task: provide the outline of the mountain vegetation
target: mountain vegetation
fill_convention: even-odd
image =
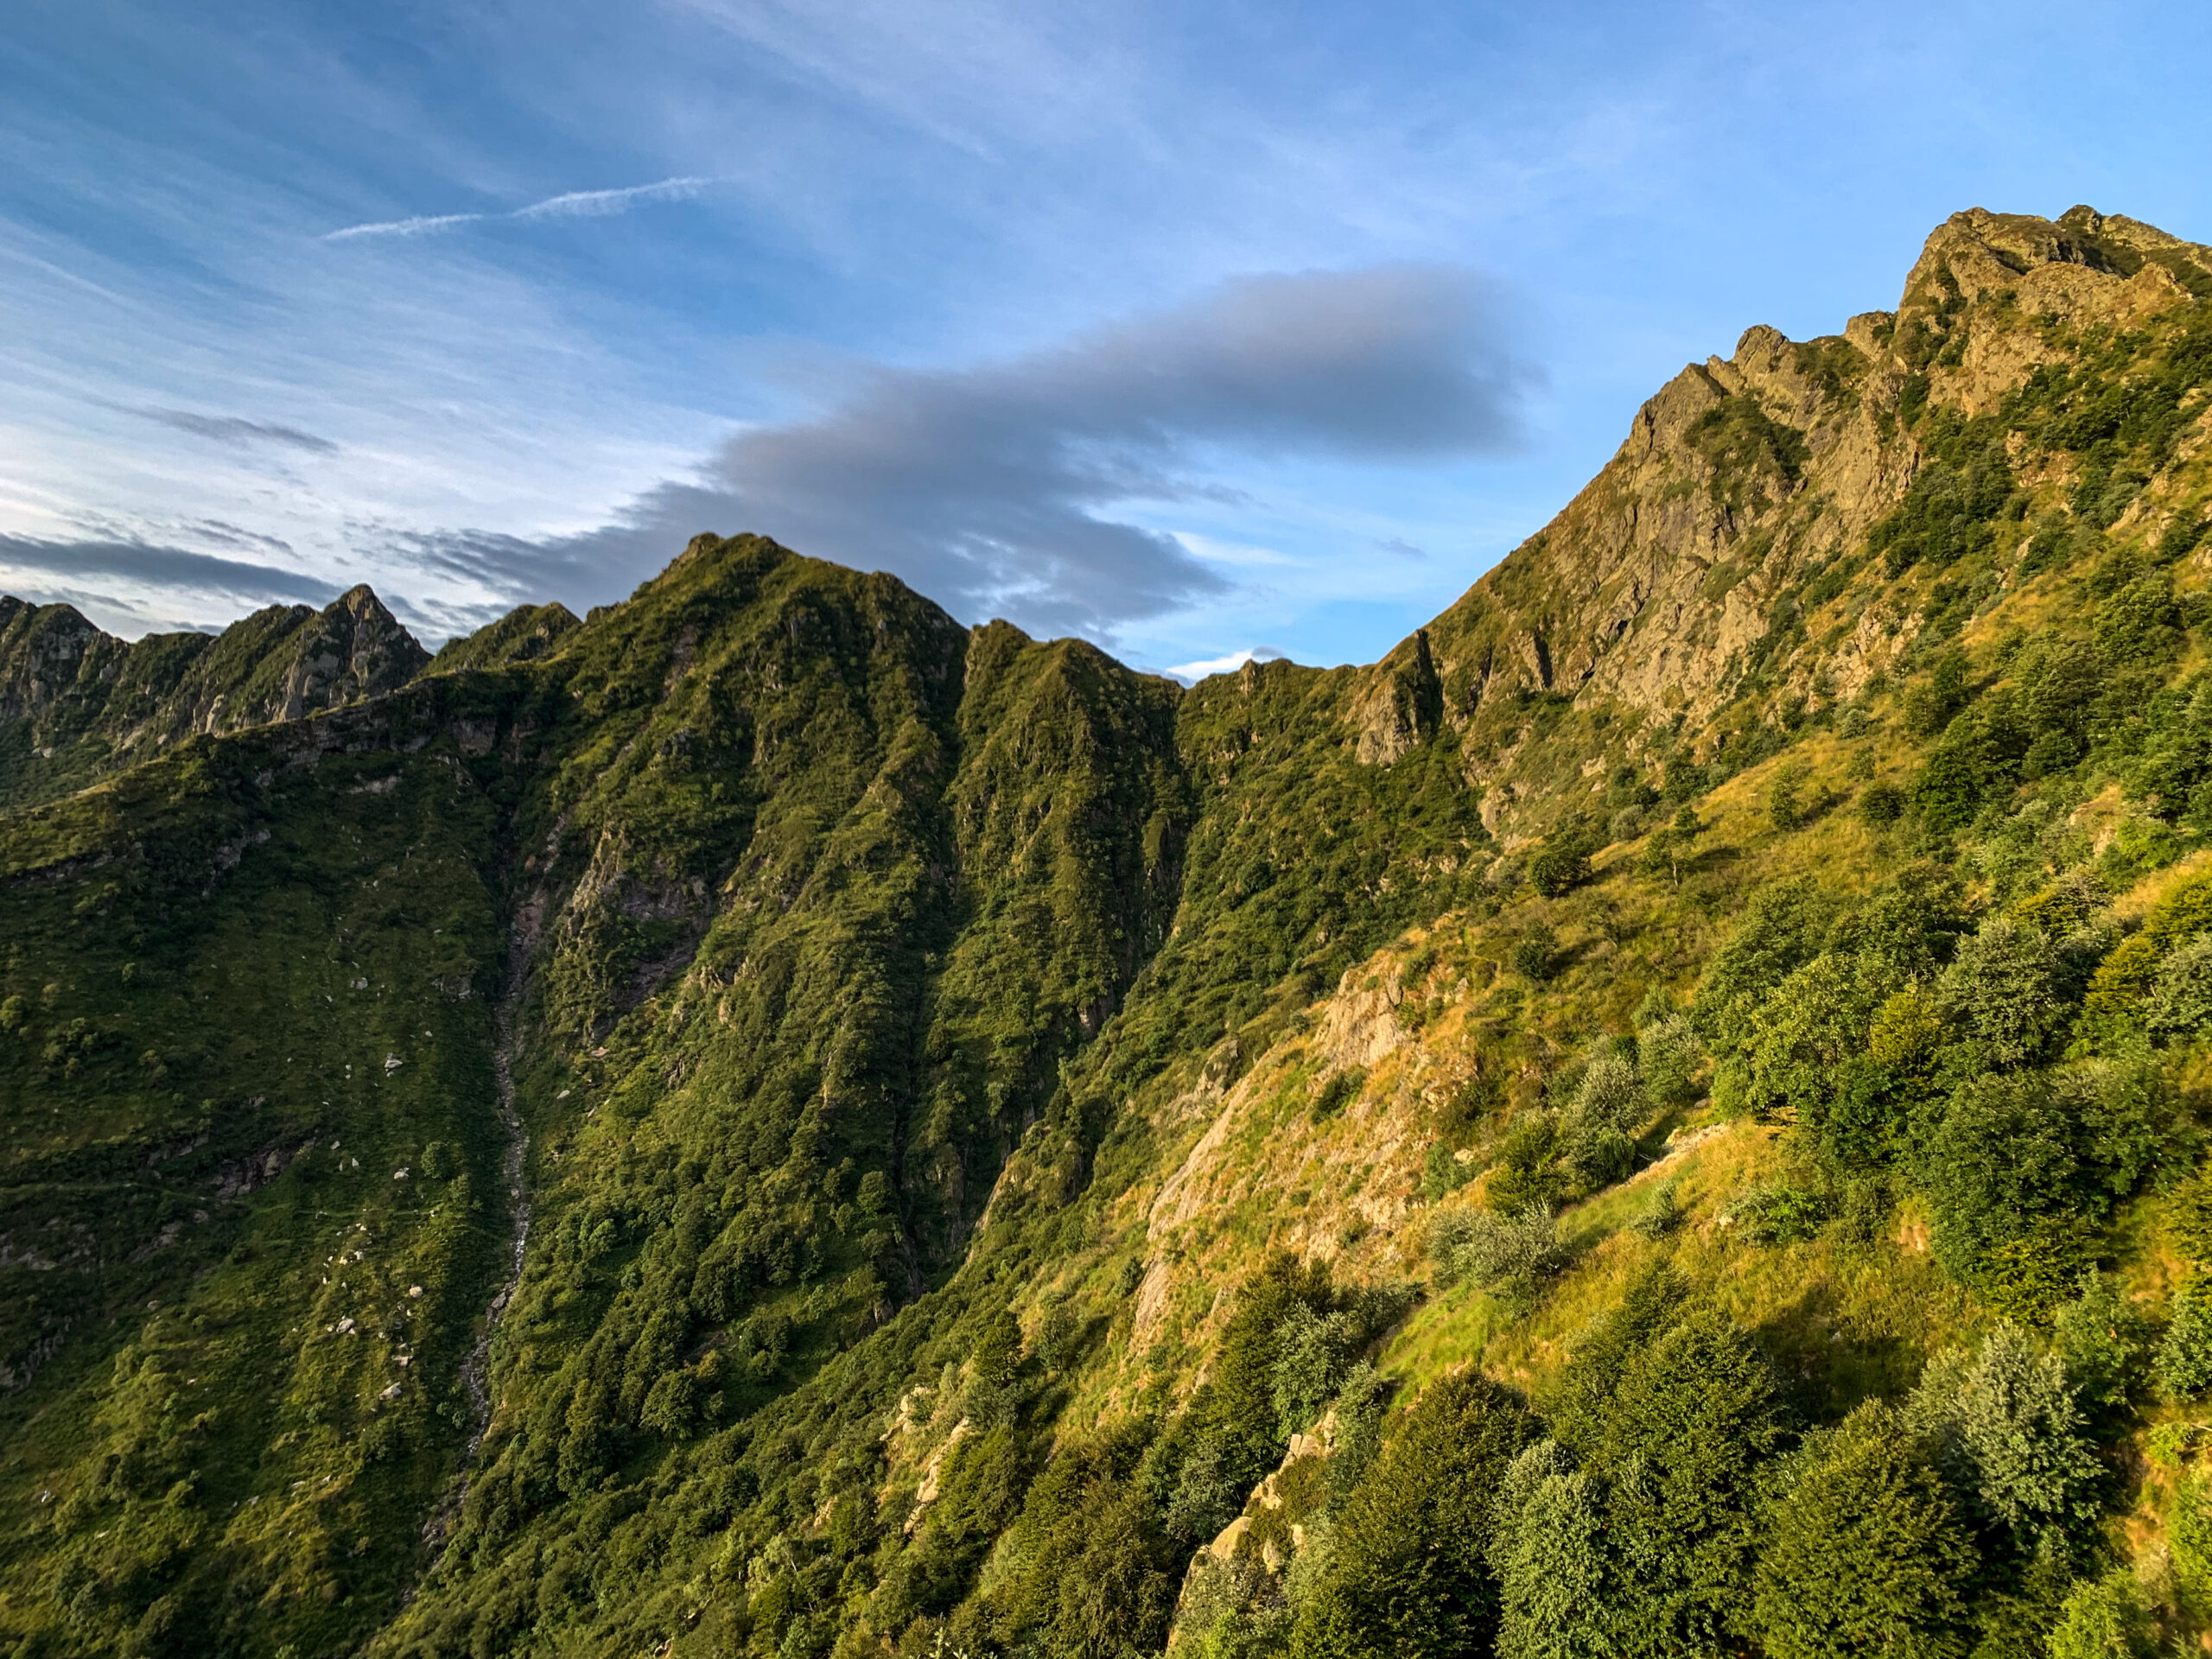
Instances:
[[[1252,664],[1184,690],[1076,642],[961,625],[900,582],[709,535],[618,606],[525,608],[430,657],[365,590],[200,635],[110,640],[67,607],[0,605],[0,1638],[46,1656],[2127,1656],[2194,1649],[2212,1630],[2212,250],[2082,207],[2056,219],[1961,213],[1933,232],[1897,307],[1804,344],[1758,327],[1647,403],[1617,456],[1552,523],[1376,665]]]

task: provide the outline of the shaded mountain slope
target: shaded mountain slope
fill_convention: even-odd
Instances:
[[[16,808],[62,794],[149,758],[188,737],[289,720],[387,693],[415,677],[430,658],[364,585],[318,612],[306,606],[271,607],[242,620],[215,637],[194,633],[155,634],[129,644],[105,635],[68,605],[35,607],[0,595],[0,806]]]
[[[0,1624],[29,1652],[1145,1653],[1328,1653],[1856,1651],[1822,1610],[1866,1604],[1916,1652],[2040,1655],[2062,1623],[2194,1640],[2212,1578],[2196,1421],[2212,1363],[2200,1291],[2212,782],[2203,637],[2212,502],[2212,251],[2082,208],[2055,220],[1961,213],[1935,232],[1897,308],[1804,346],[1758,328],[1648,404],[1618,455],[1554,523],[1376,666],[1255,664],[1182,691],[1077,644],[960,626],[898,582],[715,537],[590,620],[519,612],[372,701],[228,736],[192,735],[96,788],[3,820],[5,1196],[7,1559]],[[509,1249],[496,1069],[512,1075],[534,1219],[490,1350],[487,1419],[461,1376]]]

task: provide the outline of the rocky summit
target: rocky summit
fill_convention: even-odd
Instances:
[[[1656,392],[1609,464],[1551,523],[1376,665],[1255,663],[1184,690],[1080,643],[963,625],[909,588],[747,537],[701,536],[631,598],[587,617],[531,607],[430,656],[365,588],[197,634],[113,640],[68,608],[0,601],[0,1641],[20,1656],[2092,1656],[2193,1649],[2212,1616],[2212,250],[2082,207],[2054,220],[1970,210],[1936,228],[1895,306],[1802,343],[1761,326]]]

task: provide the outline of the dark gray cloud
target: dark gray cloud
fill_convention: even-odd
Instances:
[[[251,421],[240,417],[208,416],[182,410],[148,407],[133,410],[132,414],[181,431],[234,447],[273,444],[323,454],[336,454],[340,448],[332,441],[290,426]]]
[[[1100,632],[1218,593],[1223,580],[1174,539],[1116,516],[1131,504],[1223,498],[1214,474],[1228,455],[1268,461],[1306,456],[1398,464],[1497,451],[1512,446],[1531,371],[1513,354],[1502,306],[1478,278],[1454,268],[1399,266],[1243,278],[1185,306],[1092,333],[1065,346],[976,370],[872,369],[818,418],[750,429],[730,440],[693,481],[658,486],[603,529],[550,542],[471,533],[408,538],[417,558],[515,594],[588,603],[652,573],[699,530],[760,531],[802,551],[863,569],[892,570],[969,620],[1002,613],[1036,628]]]
[[[291,602],[327,603],[340,591],[330,584],[288,570],[130,539],[57,541],[0,533],[0,569],[43,573],[74,583],[87,578],[105,578],[131,586],[170,589],[248,603]]]

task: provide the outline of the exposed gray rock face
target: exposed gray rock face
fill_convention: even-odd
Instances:
[[[1559,792],[1512,705],[1564,704],[1649,728],[1680,715],[1694,732],[1739,695],[1745,665],[1799,615],[1808,639],[1784,653],[1785,696],[1848,699],[1894,662],[1922,626],[1924,596],[1862,564],[1813,612],[1792,610],[1809,576],[1865,547],[1867,531],[1899,504],[1928,458],[1900,400],[1971,417],[1994,410],[2042,365],[2069,361],[2082,329],[2138,327],[2212,284],[2212,251],[2126,219],[2076,207],[2056,220],[1972,210],[1953,215],[1929,237],[1896,310],[1853,316],[1840,334],[1796,343],[1764,325],[1747,329],[1730,356],[1688,365],[1640,409],[1616,455],[1555,518],[1475,584],[1455,605],[1370,669],[1348,724],[1361,760],[1394,762],[1439,724],[1471,734],[1469,782],[1485,790],[1484,821],[1509,827],[1516,799],[1548,804]],[[2183,441],[2176,467],[2212,438],[2212,410],[2205,434]],[[2152,480],[2137,511],[2158,511],[2162,485]]]
[[[417,676],[431,658],[367,586],[357,586],[320,611],[306,606],[266,607],[218,634],[169,633],[125,642],[103,632],[69,605],[35,606],[0,595],[0,805],[18,806],[79,788],[189,737],[301,717],[387,694]]]

